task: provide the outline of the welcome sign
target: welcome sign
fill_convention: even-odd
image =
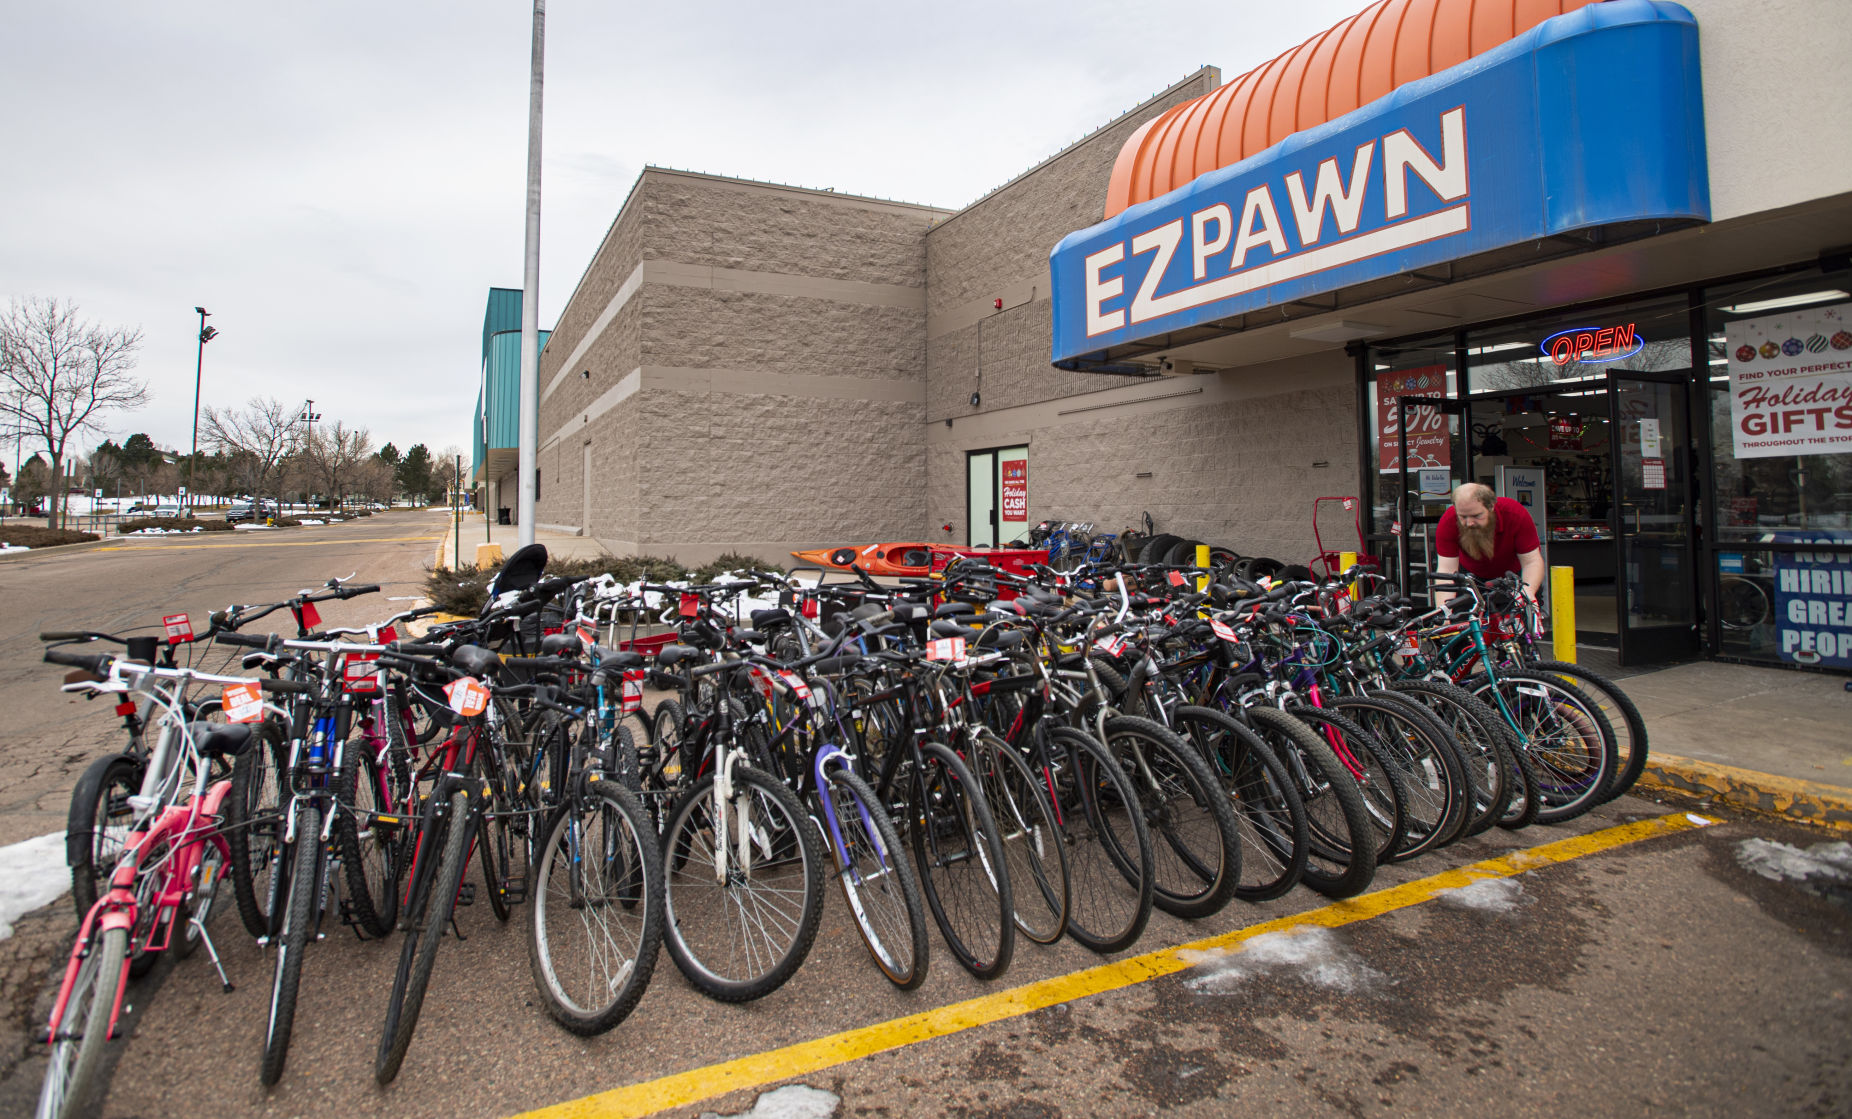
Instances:
[[[1613,0],[1552,19],[1473,60],[1405,86],[1362,108],[1063,239],[1051,256],[1054,365],[1072,369],[1102,368],[1117,360],[1116,347],[1163,342],[1166,334],[1416,269],[1575,230],[1649,219],[1667,222],[1708,220],[1709,208],[1695,22],[1681,6],[1649,0]],[[1587,95],[1597,75],[1602,96]]]

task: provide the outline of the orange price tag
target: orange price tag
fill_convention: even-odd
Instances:
[[[453,682],[445,689],[450,708],[464,717],[473,717],[480,714],[486,709],[489,699],[489,692],[476,678],[464,677]]]
[[[222,711],[230,723],[253,723],[262,719],[263,707],[261,687],[257,681],[227,685],[222,690]]]

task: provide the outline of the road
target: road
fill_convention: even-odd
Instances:
[[[520,918],[501,926],[483,903],[459,911],[464,940],[443,946],[418,1035],[397,1083],[380,1091],[371,1065],[398,948],[336,929],[308,955],[289,1070],[269,1094],[256,1079],[271,960],[227,917],[214,925],[237,991],[222,994],[203,956],[159,970],[137,989],[134,1035],[121,1049],[104,1115],[125,1117],[209,1111],[216,1116],[504,1116],[592,1096],[576,1114],[745,1112],[762,1091],[793,1081],[839,1095],[838,1115],[1028,1117],[1254,1111],[1355,1117],[1412,1110],[1436,1115],[1847,1115],[1852,1104],[1852,883],[1770,879],[1745,867],[1761,840],[1813,848],[1822,836],[1752,819],[1701,826],[1673,807],[1627,797],[1569,825],[1487,835],[1380,873],[1373,895],[1334,907],[1308,891],[1190,923],[1158,915],[1134,950],[1106,961],[1067,942],[1046,949],[1024,943],[1000,983],[978,984],[938,951],[922,989],[898,993],[877,976],[833,892],[815,951],[791,984],[753,1005],[725,1006],[696,995],[663,954],[652,987],[633,1017],[602,1038],[578,1039],[554,1027],[535,1004]],[[0,945],[0,1004],[5,1010],[0,1116],[28,1110],[41,1068],[23,1040],[74,921],[64,901],[19,922],[19,935]],[[118,558],[164,566],[161,580],[113,567],[110,609],[138,617],[166,608],[163,598],[134,613],[131,586],[160,587],[178,576],[179,552],[148,551]],[[406,548],[362,576],[413,582],[415,542],[363,539],[350,525],[355,558]],[[306,547],[271,576],[290,589],[355,566]],[[194,609],[251,592],[209,584]],[[200,551],[198,579],[218,578],[221,558]],[[31,735],[9,734],[5,752],[33,748]]]

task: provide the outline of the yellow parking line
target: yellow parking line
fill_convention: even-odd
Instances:
[[[1644,840],[1718,822],[1701,816],[1678,813],[1622,825],[1513,853],[1312,910],[1181,945],[1047,979],[916,1014],[708,1066],[526,1112],[518,1119],[626,1119],[690,1104],[737,1090],[757,1087],[1085,997],[1146,982],[1188,968],[1184,954],[1235,946],[1260,935],[1311,926],[1336,928],[1429,901],[1440,894],[1482,880],[1509,877]]]
[[[231,541],[207,543],[114,545],[99,547],[91,550],[100,552],[173,550],[207,548],[251,548],[347,545],[363,543],[420,541],[428,543],[428,535],[379,538],[344,538],[301,541]]]

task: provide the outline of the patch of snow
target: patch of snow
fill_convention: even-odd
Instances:
[[[734,1115],[722,1116],[715,1112],[703,1112],[700,1119],[828,1119],[835,1114],[841,1102],[840,1097],[829,1091],[800,1084],[784,1086],[759,1096],[750,1110]]]
[[[320,519],[314,519],[301,519],[299,523],[303,526],[316,525],[324,525],[326,522]]]
[[[234,531],[272,531],[276,530],[276,526],[265,524],[258,524],[245,522],[234,525]]]
[[[158,535],[199,533],[205,531],[201,526],[188,529],[171,529],[156,527],[149,527],[132,531],[129,535]]]
[[[1467,886],[1445,891],[1437,895],[1441,901],[1458,906],[1488,912],[1509,912],[1521,905],[1525,894],[1516,878],[1486,878],[1474,882]]]
[[[1696,826],[1702,827],[1714,825],[1720,821],[1693,813],[1686,813],[1687,820]]]
[[[59,831],[0,848],[0,941],[13,936],[13,922],[21,916],[52,902],[70,890],[70,872],[66,863],[65,832]]]
[[[7,544],[0,544],[0,554],[12,552],[22,552],[31,550],[29,546],[19,546]]]
[[[1234,994],[1244,981],[1272,974],[1292,976],[1309,985],[1348,994],[1370,990],[1388,981],[1386,975],[1367,965],[1329,929],[1313,927],[1293,932],[1270,933],[1255,937],[1236,949],[1184,950],[1178,956],[1194,966],[1194,973],[1185,983],[1191,990],[1207,994]]]
[[[1812,880],[1852,882],[1852,844],[1844,841],[1818,843],[1804,850],[1785,844],[1751,837],[1737,845],[1737,860],[1744,868],[1763,877],[1778,881],[1806,882]]]

